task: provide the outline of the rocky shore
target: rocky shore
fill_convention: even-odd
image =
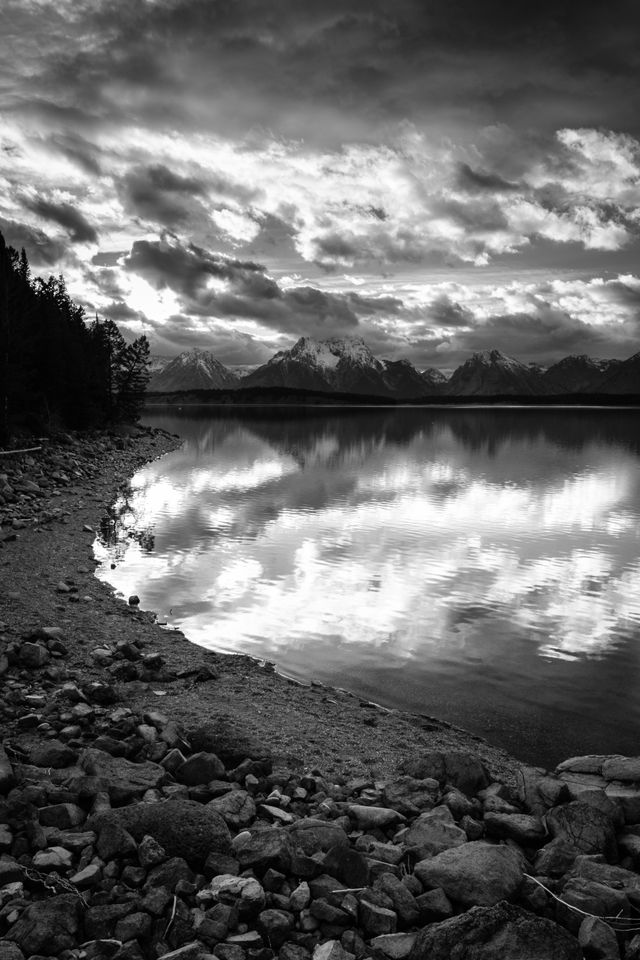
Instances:
[[[384,710],[344,691],[300,685],[279,676],[270,664],[208,653],[156,624],[153,616],[119,600],[93,576],[93,534],[117,492],[137,466],[175,446],[175,437],[142,430],[125,435],[70,436],[35,444],[40,450],[0,457],[0,716],[4,745],[0,752],[0,960],[46,957],[131,960],[161,957],[189,960],[380,960],[640,958],[640,758],[584,757],[570,759],[551,772],[524,766],[488,744],[437,720]]]

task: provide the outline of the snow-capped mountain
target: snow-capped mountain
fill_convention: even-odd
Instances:
[[[148,385],[149,392],[169,392],[181,390],[212,389],[232,389],[238,387],[239,377],[229,370],[208,351],[195,348],[180,354],[168,363],[159,371],[153,374]]]
[[[592,359],[586,355],[567,356],[550,367],[542,374],[542,379],[549,393],[555,394],[591,392],[599,390],[605,378],[620,361]]]
[[[447,377],[441,371],[434,367],[430,367],[422,371],[420,375],[423,382],[427,388],[426,393],[435,394],[444,392],[444,386],[447,382]]]
[[[420,374],[409,361],[390,361],[376,359],[362,338],[335,338],[319,341],[309,337],[301,337],[290,350],[279,352],[265,364],[246,376],[242,382],[242,386],[282,386],[303,389],[401,397],[416,397],[426,393],[425,384]]]
[[[443,391],[449,396],[536,395],[548,393],[542,381],[540,374],[526,365],[495,350],[476,353],[454,371]]]

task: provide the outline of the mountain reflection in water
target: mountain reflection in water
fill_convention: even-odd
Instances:
[[[275,659],[286,674],[345,686],[387,705],[444,717],[491,739],[531,761],[550,763],[569,753],[637,750],[640,714],[636,701],[640,631],[640,412],[631,410],[434,409],[332,410],[278,408],[217,410],[189,408],[181,412],[149,414],[146,421],[182,435],[184,447],[137,473],[127,497],[118,502],[116,527],[96,549],[104,563],[98,574],[181,628],[193,642],[220,650]]]

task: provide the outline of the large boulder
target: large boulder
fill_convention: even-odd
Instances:
[[[164,848],[167,855],[181,857],[195,865],[203,864],[211,852],[228,853],[231,845],[230,832],[223,818],[215,811],[211,810],[196,802],[176,797],[160,803],[137,803],[108,812],[100,818],[99,828],[116,823],[140,842],[146,834],[152,837]]]
[[[121,757],[115,757],[101,750],[87,747],[81,754],[80,765],[86,773],[103,781],[107,786],[110,798],[116,804],[123,804],[137,797],[141,797],[148,789],[157,789],[170,779],[166,770],[158,764],[148,761],[134,763]]]
[[[573,801],[567,804],[554,808],[547,813],[546,821],[550,834],[554,837],[562,836],[583,854],[603,854],[609,862],[617,860],[617,848],[614,825],[610,817],[591,805],[582,801]]]
[[[426,926],[418,935],[408,960],[582,960],[582,952],[577,940],[568,932],[550,920],[539,917],[504,901],[490,907],[476,907],[463,914],[444,921]]]
[[[464,830],[456,825],[450,812],[447,808],[440,807],[424,813],[417,817],[402,839],[404,848],[412,852],[416,859],[420,859],[435,855],[447,849],[461,845],[467,842],[467,836]]]
[[[349,838],[341,826],[331,822],[314,818],[304,818],[289,826],[289,835],[296,846],[309,856],[320,851],[327,851],[337,845],[349,846]]]
[[[426,889],[442,888],[448,897],[466,906],[491,906],[501,900],[514,898],[523,882],[523,856],[511,846],[489,844],[483,841],[474,841],[444,851],[436,856],[420,861],[415,867],[415,874]]]
[[[73,894],[64,894],[30,904],[5,935],[7,939],[16,943],[27,957],[32,955],[57,956],[64,951],[72,948],[77,944],[80,919],[80,900]]]
[[[434,779],[442,784],[447,783],[457,788],[468,796],[473,796],[480,790],[488,786],[489,778],[481,760],[474,754],[462,751],[446,753],[431,751],[405,761],[400,765],[403,773],[416,779]]]

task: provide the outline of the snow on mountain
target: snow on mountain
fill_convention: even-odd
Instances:
[[[519,395],[537,395],[549,392],[538,373],[519,361],[509,357],[496,350],[477,352],[454,371],[444,391],[448,395],[464,396]]]
[[[585,355],[573,355],[564,358],[551,366],[543,373],[542,379],[550,393],[577,393],[598,391],[607,375],[618,365],[619,361],[593,359]]]
[[[158,372],[152,375],[148,389],[153,392],[170,392],[180,390],[211,389],[232,389],[238,386],[239,378],[216,359],[211,352],[195,348],[180,354],[168,363]]]
[[[301,337],[290,350],[281,351],[243,380],[243,386],[284,386],[302,389],[400,397],[416,397],[425,393],[425,385],[416,369],[407,361],[390,361],[376,359],[362,338],[335,338],[319,341],[309,337]]]

